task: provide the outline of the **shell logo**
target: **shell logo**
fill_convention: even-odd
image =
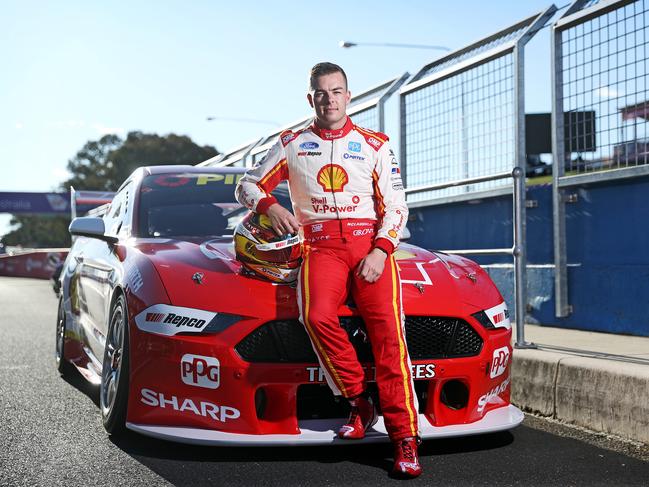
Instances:
[[[350,181],[347,173],[341,165],[331,164],[333,165],[328,165],[321,168],[317,175],[317,181],[322,186],[323,190],[333,192],[342,192],[345,185]]]

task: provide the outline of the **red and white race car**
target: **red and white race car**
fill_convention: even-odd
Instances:
[[[114,434],[126,428],[151,436],[188,443],[246,445],[339,443],[335,433],[348,414],[346,402],[337,400],[326,385],[306,333],[299,322],[295,288],[249,277],[234,256],[232,230],[247,211],[234,200],[233,191],[243,169],[168,166],[140,168],[121,186],[104,215],[74,219],[69,229],[76,238],[61,274],[62,288],[57,325],[56,359],[59,372],[68,373],[76,367],[87,380],[100,386],[100,407],[105,429]],[[403,243],[396,254],[401,277],[406,333],[418,401],[421,437],[428,438],[468,435],[509,429],[521,423],[523,414],[510,401],[511,328],[507,308],[495,285],[478,265],[465,258],[425,250]],[[365,368],[371,389],[374,370],[362,320],[351,301],[339,308],[340,324],[347,330]],[[388,440],[381,419],[362,441]]]

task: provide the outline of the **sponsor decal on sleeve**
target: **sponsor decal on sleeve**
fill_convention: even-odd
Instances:
[[[189,354],[184,354],[181,360],[181,378],[184,384],[211,389],[217,389],[220,384],[220,363],[218,359],[214,357],[201,356]]]
[[[281,136],[281,141],[284,146],[285,146],[290,142],[296,137],[296,134],[290,132]]]
[[[316,151],[301,151],[297,153],[298,158],[299,157],[308,156],[321,156],[322,154],[322,152]]]
[[[167,336],[171,336],[181,333],[200,333],[217,315],[217,313],[191,308],[173,306],[164,304],[157,304],[147,308],[135,317],[136,324],[139,329],[147,332]]]
[[[490,372],[490,378],[494,378],[498,377],[503,374],[506,370],[509,363],[511,354],[508,346],[504,346],[493,351],[492,362]]]
[[[382,144],[383,143],[374,137],[369,137],[366,139],[368,143],[369,144],[373,147],[378,150],[381,146]]]

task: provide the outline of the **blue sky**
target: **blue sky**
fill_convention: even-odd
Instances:
[[[345,67],[353,94],[408,71],[413,73],[442,52],[429,50],[364,47],[339,49],[339,40],[442,45],[457,49],[550,6],[550,2],[533,0],[519,1],[330,1],[325,3],[241,1],[69,1],[49,2],[0,0],[0,57],[4,64],[0,81],[0,191],[50,191],[67,178],[66,164],[85,143],[109,132],[123,135],[132,130],[161,134],[176,133],[190,136],[196,143],[215,145],[221,152],[263,134],[274,127],[257,123],[206,121],[207,116],[274,120],[283,125],[309,114],[305,97],[307,72],[314,63],[328,59]],[[528,46],[526,57],[526,112],[550,111],[549,29],[544,29]],[[9,215],[0,215],[0,235],[8,231]],[[396,130],[396,123],[388,122],[388,132]],[[394,120],[396,110],[387,111]]]

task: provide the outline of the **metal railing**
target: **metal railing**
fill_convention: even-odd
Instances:
[[[453,250],[448,252],[469,255],[512,255],[514,259],[514,273],[516,348],[526,348],[535,346],[525,341],[526,285],[525,136],[524,82],[524,46],[558,10],[553,4],[548,9],[424,66],[401,90],[401,154],[408,206],[427,206],[465,199],[513,193],[513,244],[511,248],[491,249]],[[500,184],[506,178],[513,178],[513,186]]]
[[[602,1],[576,0],[554,24],[552,37],[553,121],[553,237],[555,272],[555,317],[568,317],[572,311],[568,296],[567,253],[565,204],[569,198],[568,189],[580,185],[649,175],[649,81],[646,67],[649,44],[649,31],[646,21],[649,17],[648,0],[606,0]]]
[[[516,335],[515,347],[520,348],[535,348],[534,344],[525,341],[524,324],[525,313],[517,310],[526,310],[526,269],[525,234],[525,171],[520,167],[515,167],[511,172],[501,173],[492,175],[453,181],[432,185],[409,188],[405,190],[407,194],[415,194],[420,192],[441,190],[446,188],[464,186],[482,182],[508,179],[513,178],[513,215],[514,227],[512,248],[444,250],[445,253],[468,255],[512,255],[514,260],[514,286],[516,313],[515,319]]]
[[[355,123],[370,130],[385,131],[385,113],[384,106],[386,102],[401,86],[409,76],[407,72],[400,76],[381,83],[352,97],[347,112]],[[264,136],[237,147],[224,154],[216,156],[199,164],[201,166],[228,166],[251,167],[258,163],[277,140],[278,136],[286,130],[299,130],[310,124],[314,118],[310,115],[276,129]]]

